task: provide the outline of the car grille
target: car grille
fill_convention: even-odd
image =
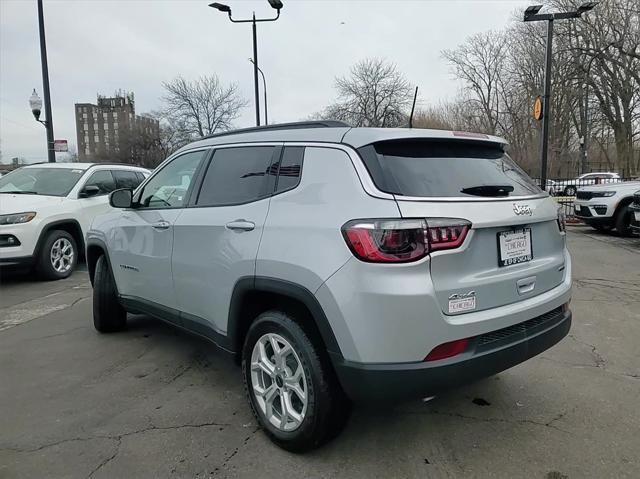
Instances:
[[[592,199],[593,195],[592,192],[584,191],[578,191],[576,194],[576,198],[580,200],[588,200]]]
[[[576,215],[577,214],[582,217],[590,217],[593,215],[588,207],[580,207],[580,209],[578,210],[576,210]]]
[[[499,345],[499,343],[504,343],[508,344],[527,337],[545,328],[561,321],[564,316],[562,306],[547,313],[524,322],[505,328],[484,334],[478,337],[477,350],[490,349]]]

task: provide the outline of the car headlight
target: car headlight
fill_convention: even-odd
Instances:
[[[615,195],[616,193],[616,191],[606,191],[604,192],[597,192],[599,193],[592,195],[595,197],[611,197]]]
[[[4,215],[0,215],[0,225],[18,224],[22,223],[26,223],[32,220],[36,216],[36,212],[24,212],[22,213],[10,214]]]

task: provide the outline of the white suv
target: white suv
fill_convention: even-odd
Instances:
[[[631,206],[635,192],[640,188],[640,181],[629,181],[612,184],[595,185],[582,188],[578,191],[574,202],[575,214],[587,224],[600,231],[608,231],[615,228],[620,236],[629,236],[632,232],[631,226],[632,218]]]
[[[150,174],[147,169],[126,165],[79,163],[45,163],[22,167],[0,178],[0,266],[35,266],[40,276],[46,279],[60,279],[69,276],[74,269],[79,255],[84,254],[84,236],[94,216],[109,211],[108,193],[119,188],[135,188]]]

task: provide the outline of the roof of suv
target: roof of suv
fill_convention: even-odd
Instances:
[[[473,133],[431,129],[385,128],[351,127],[345,123],[334,121],[311,121],[258,127],[232,131],[214,135],[192,143],[183,148],[184,150],[205,146],[212,146],[226,144],[281,141],[294,142],[317,142],[342,143],[357,148],[379,141],[406,139],[447,139],[480,141],[493,143],[506,144],[504,139],[489,135]]]
[[[45,162],[41,163],[34,163],[22,166],[22,168],[60,168],[69,169],[86,170],[92,167],[103,166],[114,167],[114,166],[138,169],[145,170],[145,168],[130,164],[120,163],[84,163],[80,162],[60,163],[52,163]]]

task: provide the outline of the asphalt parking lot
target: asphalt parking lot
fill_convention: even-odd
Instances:
[[[20,275],[3,275],[0,296],[0,477],[154,478],[159,477],[363,477],[521,477],[556,479],[567,478],[638,477],[640,469],[640,272],[640,238],[624,239],[597,233],[586,227],[570,228],[569,241],[574,261],[574,322],[570,336],[546,353],[510,370],[426,402],[417,401],[390,408],[356,410],[342,435],[322,449],[306,455],[292,455],[276,448],[258,430],[245,401],[239,369],[207,343],[144,316],[131,317],[128,331],[113,335],[98,335],[91,323],[91,292],[86,272],[80,271],[65,281],[36,283]]]

